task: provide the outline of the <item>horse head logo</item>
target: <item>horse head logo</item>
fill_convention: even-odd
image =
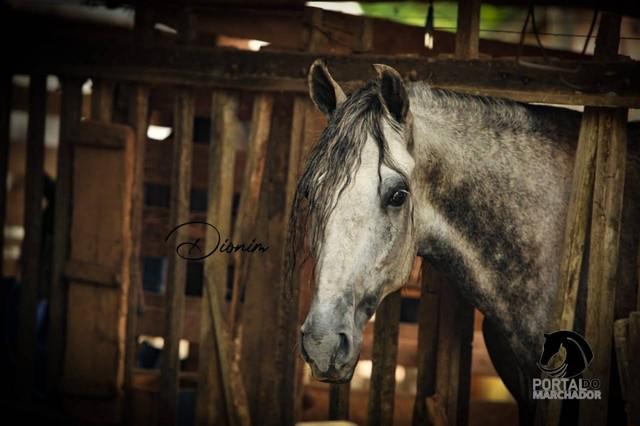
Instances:
[[[589,365],[593,357],[593,353],[590,347],[584,338],[580,335],[574,332],[566,330],[561,330],[548,334],[544,334],[545,340],[543,348],[543,352],[538,363],[538,367],[545,373],[554,378],[572,378],[582,373]],[[559,365],[548,365],[554,355],[564,353],[564,358]]]

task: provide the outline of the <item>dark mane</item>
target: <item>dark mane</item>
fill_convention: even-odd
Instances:
[[[370,134],[379,148],[379,164],[385,164],[397,170],[392,163],[390,155],[386,155],[388,149],[381,126],[384,112],[378,97],[379,85],[373,80],[349,96],[345,102],[338,107],[332,115],[318,142],[311,152],[304,172],[298,183],[294,197],[289,224],[286,247],[284,271],[287,284],[284,288],[289,288],[292,275],[297,265],[297,254],[299,239],[307,228],[311,250],[317,261],[322,250],[322,242],[327,221],[344,189],[348,186],[355,172],[360,166],[362,150]]]

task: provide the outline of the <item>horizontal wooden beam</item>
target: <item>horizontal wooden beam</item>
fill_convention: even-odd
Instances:
[[[18,43],[5,42],[4,50],[12,60],[9,66],[14,73],[37,72],[75,76],[86,76],[165,85],[186,85],[261,91],[282,91],[307,92],[306,74],[309,66],[319,55],[310,53],[256,52],[228,49],[169,45],[137,46],[133,43],[92,43],[87,40],[58,40],[54,42],[41,41],[26,45]],[[394,67],[409,80],[423,80],[434,86],[474,94],[510,98],[518,101],[617,107],[640,107],[640,63],[629,60],[613,62],[582,62],[558,60],[551,65],[528,59],[525,65],[509,58],[485,60],[465,60],[373,55],[325,56],[337,80],[351,90],[374,76],[371,64],[384,63]]]

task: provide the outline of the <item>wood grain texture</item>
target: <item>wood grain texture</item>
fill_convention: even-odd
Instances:
[[[21,257],[22,261],[19,313],[19,328],[17,336],[17,366],[20,376],[19,385],[20,389],[19,397],[26,401],[30,401],[33,395],[35,374],[36,330],[36,312],[38,296],[43,286],[41,249],[42,241],[42,213],[44,166],[44,141],[46,110],[46,75],[32,75],[30,79],[29,100],[29,117],[27,133],[27,148],[24,220],[25,233]]]
[[[461,59],[478,59],[479,52],[480,8],[481,0],[460,0],[458,4],[457,26],[455,42],[455,56]]]
[[[179,389],[178,375],[180,367],[178,350],[183,321],[186,278],[186,261],[177,254],[176,247],[189,239],[186,227],[180,227],[167,241],[167,276],[165,293],[166,301],[166,313],[161,381],[162,385],[159,396],[161,414],[159,418],[160,424],[173,426],[177,419],[177,409]],[[174,146],[170,203],[170,229],[187,222],[189,218],[189,210],[193,135],[194,97],[190,89],[182,88],[176,92],[174,108]]]
[[[395,397],[395,375],[398,339],[401,301],[400,290],[387,296],[378,307],[374,324],[373,360],[368,406],[367,425],[372,426],[393,424]]]
[[[430,264],[423,260],[422,267],[420,305],[419,309],[418,332],[417,388],[412,421],[412,425],[417,426],[427,424],[428,416],[426,398],[435,393],[436,377],[436,359],[438,343],[439,311],[441,284],[444,278],[434,270]]]
[[[113,81],[102,79],[97,79],[93,81],[91,97],[91,119],[102,122],[109,122],[112,120],[113,104],[113,93],[115,88],[115,84]]]
[[[149,119],[149,88],[143,85],[137,85],[130,91],[128,124],[132,127],[135,134],[132,185],[131,216],[131,249],[130,286],[127,297],[127,315],[125,353],[125,372],[124,383],[125,395],[124,416],[125,422],[132,424],[135,410],[133,391],[133,369],[136,362],[138,327],[138,318],[144,304],[144,297],[142,281],[142,262],[141,257],[142,225],[144,202],[144,168],[147,138],[146,136]]]
[[[72,189],[72,155],[73,147],[69,137],[70,132],[80,123],[82,100],[82,80],[73,78],[61,78],[61,85],[62,89],[60,127],[57,164],[57,175],[54,214],[54,230],[52,254],[49,323],[47,374],[47,386],[50,393],[56,393],[62,376],[66,321],[65,313],[67,304],[67,285],[64,276],[64,271],[69,251]]]
[[[243,242],[249,243],[253,237],[257,223],[258,210],[267,154],[267,150],[270,133],[273,104],[273,94],[258,94],[254,101],[253,111],[243,185],[240,192],[240,199],[237,216],[233,230],[233,240],[237,244]],[[235,269],[231,302],[229,310],[229,322],[232,335],[236,335],[240,317],[239,301],[240,295],[244,294],[250,266],[252,254],[245,254],[239,251],[233,254]]]
[[[627,146],[627,109],[600,111],[593,201],[591,221],[586,324],[585,337],[593,350],[594,356],[590,366],[583,374],[586,379],[598,378],[601,382],[602,399],[582,402],[580,406],[580,425],[599,425],[607,422],[607,415],[612,348],[612,340],[616,286],[618,282],[618,261],[624,186]]]
[[[207,259],[205,266],[204,296],[201,303],[199,370],[200,377],[197,406],[197,424],[202,426],[212,424],[230,424],[229,418],[233,413],[228,374],[231,370],[228,364],[231,348],[229,342],[225,341],[222,346],[218,346],[218,333],[213,321],[225,324],[225,318],[213,318],[211,314],[210,297],[215,297],[220,305],[225,302],[224,295],[226,291],[229,262],[229,256],[217,254]],[[229,92],[217,91],[211,95],[211,117],[212,127],[209,146],[209,192],[207,221],[217,227],[222,235],[230,235],[232,228],[232,212],[236,150],[234,127],[238,125],[238,95]],[[207,243],[212,247],[214,235],[208,235]],[[230,352],[220,356],[220,351]]]

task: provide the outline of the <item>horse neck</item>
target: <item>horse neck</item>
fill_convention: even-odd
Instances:
[[[437,265],[451,268],[462,291],[484,314],[502,324],[507,334],[538,335],[540,325],[545,324],[555,289],[557,269],[567,203],[573,152],[569,141],[577,135],[569,122],[564,132],[561,123],[545,110],[531,109],[519,104],[451,94],[417,85],[409,88],[414,125],[414,147],[415,171],[420,211],[419,230],[423,244],[421,251]],[[540,128],[537,122],[550,118],[549,131]]]

